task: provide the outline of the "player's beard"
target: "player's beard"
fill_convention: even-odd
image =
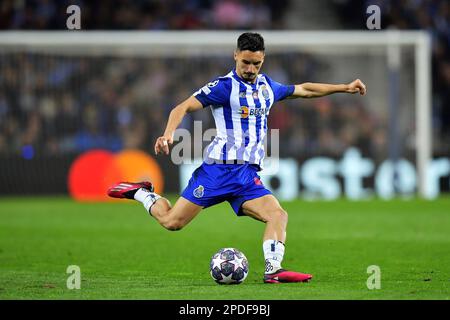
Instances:
[[[256,78],[256,74],[254,74],[244,73],[244,78],[247,80],[251,81],[255,79]]]

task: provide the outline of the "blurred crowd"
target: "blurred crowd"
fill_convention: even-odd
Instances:
[[[138,148],[151,151],[156,137],[162,134],[171,108],[218,75],[224,75],[234,67],[232,56],[209,59],[204,57],[192,58],[119,58],[91,57],[87,59],[71,57],[58,57],[36,54],[4,55],[0,60],[0,153],[23,153],[26,157],[31,151],[40,155],[63,155],[69,153],[77,153],[96,147],[115,151],[125,148]],[[355,105],[349,101],[324,98],[317,100],[286,100],[277,104],[272,110],[269,120],[269,128],[280,129],[280,151],[282,156],[327,154],[337,156],[350,146],[358,146],[368,155],[384,154],[386,143],[386,121],[381,121],[363,105]],[[284,83],[296,83],[298,79],[314,79],[316,63],[312,56],[295,54],[272,54],[264,66],[264,71],[277,81]],[[210,110],[188,114],[181,126],[192,131],[195,121],[201,121],[203,130],[215,127]]]
[[[13,1],[2,1],[0,5],[0,29],[46,29],[50,30],[61,29],[66,29],[66,20],[68,16],[66,10],[69,5],[77,5],[81,8],[82,20],[82,30],[113,30],[140,29],[144,30],[225,29],[280,29],[284,27],[284,15],[288,7],[288,0],[249,0],[245,1],[231,0],[172,0],[168,1],[156,0],[110,0],[106,1],[70,0],[17,0]]]
[[[19,154],[30,158],[36,155],[59,155],[74,154],[93,148],[103,148],[115,151],[124,148],[140,148],[151,152],[156,137],[162,133],[171,108],[216,76],[226,74],[233,66],[232,56],[208,60],[203,57],[179,58],[134,58],[56,56],[24,54],[1,54],[0,59],[0,154]],[[0,29],[65,29],[66,6],[77,2],[83,9],[82,29],[137,29],[158,30],[181,29],[284,29],[283,16],[288,8],[289,1],[250,0],[245,2],[232,0],[141,1],[119,0],[104,2],[35,0],[31,1],[4,1],[0,3]],[[320,99],[283,101],[274,107],[269,118],[269,128],[280,129],[280,151],[282,156],[297,156],[326,155],[339,157],[349,146],[356,146],[367,156],[377,159],[385,159],[387,154],[387,120],[374,113],[359,99],[328,97]],[[433,38],[433,125],[443,141],[450,141],[450,32],[449,23],[450,11],[448,1],[405,0],[401,1],[378,1],[381,7],[383,28],[424,29],[431,31]],[[281,83],[296,83],[300,79],[316,80],[317,61],[310,55],[273,54],[262,70]],[[365,1],[334,1],[336,9],[344,18],[342,24],[347,28],[365,29]],[[193,120],[200,120],[204,130],[215,126],[210,112],[197,112],[186,117],[182,126],[192,130]]]
[[[357,0],[334,0],[335,6],[341,18],[342,25],[346,28],[365,29],[366,20],[361,18],[369,5],[379,5],[381,14],[381,25],[382,29],[419,30],[424,30],[428,31],[432,38],[432,74],[433,104],[433,121],[434,135],[440,137],[440,140],[448,142],[441,147],[445,153],[450,154],[450,40],[450,1],[446,0],[367,0],[363,1]]]

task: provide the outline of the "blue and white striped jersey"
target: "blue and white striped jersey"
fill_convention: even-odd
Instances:
[[[259,74],[254,84],[245,81],[233,70],[224,77],[220,77],[209,83],[193,94],[205,107],[210,106],[216,123],[217,135],[205,151],[205,158],[224,161],[231,160],[238,160],[258,165],[261,169],[265,155],[264,144],[264,139],[267,133],[267,119],[270,109],[275,102],[282,100],[294,93],[294,85],[284,85],[274,81],[264,74]]]

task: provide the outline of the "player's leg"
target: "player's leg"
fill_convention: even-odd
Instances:
[[[170,203],[167,199],[163,198],[158,199],[150,208],[150,214],[165,228],[172,231],[180,230],[190,222],[202,209],[202,207],[198,205],[191,202],[183,197],[179,197],[174,206],[171,207]]]
[[[169,201],[154,192],[153,185],[149,182],[129,183],[131,182],[121,182],[114,185],[108,190],[108,195],[115,198],[124,198],[137,200],[142,203],[146,210],[148,212],[165,228],[172,231],[179,230],[191,221],[200,211],[202,207],[187,200],[181,197],[177,201],[174,207],[172,207]]]
[[[286,230],[288,219],[287,212],[281,206],[276,198],[272,195],[265,195],[261,197],[245,201],[242,205],[241,209],[244,214],[266,223],[266,226],[263,238],[263,249],[266,266],[264,281],[267,283],[294,282],[301,282],[308,281],[313,277],[309,274],[305,274],[286,270],[282,268],[281,264],[284,257],[286,236]]]
[[[266,226],[263,238],[264,241],[269,240],[274,240],[284,242],[286,241],[286,231],[288,219],[288,214],[281,206],[278,201],[273,195],[269,194],[252,200],[245,201],[242,206],[242,210],[244,214],[266,223]]]

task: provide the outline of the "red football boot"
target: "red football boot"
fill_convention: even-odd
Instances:
[[[150,192],[154,192],[154,188],[151,182],[140,182],[136,183],[128,182],[120,182],[115,184],[108,189],[107,193],[110,197],[117,198],[121,198],[134,199],[134,195],[140,188],[144,188],[150,191]]]
[[[274,273],[270,274],[265,274],[264,277],[264,283],[284,283],[303,282],[307,282],[311,280],[313,275],[300,273],[299,272],[289,271],[284,269],[280,269]]]

